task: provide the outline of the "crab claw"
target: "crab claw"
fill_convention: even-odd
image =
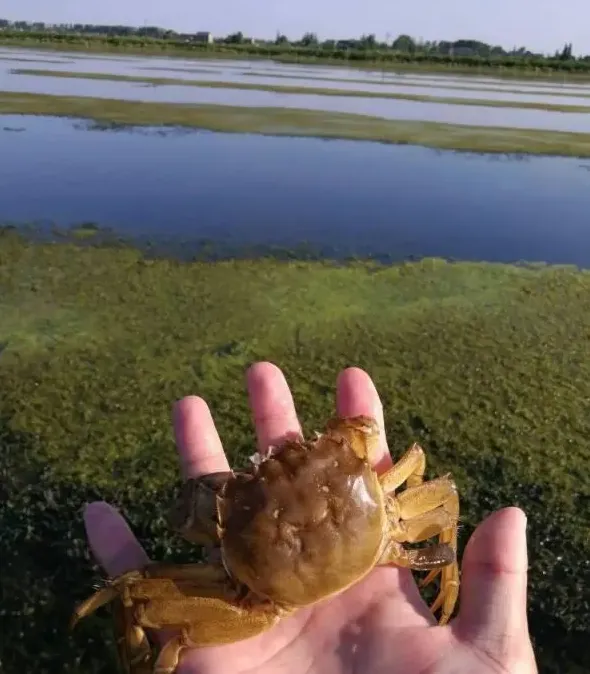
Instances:
[[[120,594],[119,590],[112,586],[108,586],[99,590],[76,608],[69,625],[70,629],[73,630],[79,621],[85,617],[93,613],[101,607],[110,603],[116,599]]]

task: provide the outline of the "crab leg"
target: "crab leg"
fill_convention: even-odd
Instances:
[[[388,508],[390,515],[392,538],[399,542],[418,542],[438,535],[439,546],[444,545],[452,552],[453,558],[450,563],[431,566],[430,572],[422,582],[421,588],[430,583],[441,573],[441,589],[430,609],[434,612],[442,608],[440,624],[448,622],[458,597],[459,581],[459,569],[456,561],[457,547],[457,524],[459,517],[459,500],[455,483],[449,475],[411,487],[389,499]],[[408,474],[410,460],[408,455],[408,464],[397,476],[397,480]],[[417,455],[413,466],[419,465]]]
[[[422,540],[433,535],[432,531],[440,527],[439,542],[449,544],[456,553],[457,547],[457,524],[459,517],[459,499],[455,481],[448,475],[424,483],[418,486],[409,488],[398,494],[394,500],[395,506],[399,511],[399,515],[408,532],[414,536],[423,536],[413,540]]]
[[[439,621],[440,626],[446,624],[450,619],[458,597],[460,580],[459,579],[459,570],[457,562],[441,568],[441,589],[437,597],[429,609],[434,613],[442,607],[442,612]],[[434,578],[437,574],[432,575],[434,570],[432,570],[428,575]],[[426,583],[423,582],[421,585],[422,588]]]
[[[125,607],[119,597],[113,604],[114,629],[117,649],[121,663],[126,674],[153,674],[153,658],[152,647],[144,629],[135,622],[133,606]]]
[[[415,487],[422,484],[424,476],[426,464],[426,458],[423,450],[416,442],[400,459],[394,466],[381,475],[379,479],[383,490],[387,493],[391,493],[406,481],[409,488]]]
[[[456,549],[455,529],[459,516],[459,500],[456,486],[451,477],[447,475],[421,484],[417,486],[408,488],[389,500],[390,507],[406,526],[416,529],[416,532],[427,527],[429,522],[438,524],[442,529],[441,536],[445,537],[444,542],[451,544]],[[419,538],[413,540],[425,540]]]
[[[152,648],[144,629],[134,621],[134,607],[129,588],[129,584],[142,577],[142,573],[138,571],[131,571],[110,582],[108,586],[99,590],[76,609],[70,623],[71,630],[82,619],[108,603],[113,602],[113,613],[117,650],[125,671],[129,674],[151,674]]]
[[[180,632],[168,640],[160,652],[154,665],[153,674],[172,674],[176,671],[182,651],[186,649],[227,644],[254,637],[270,628],[289,612],[276,609],[271,605],[261,606],[257,609],[244,608],[231,601],[229,597],[195,596],[196,588],[187,583],[183,582],[170,589],[161,597],[147,600],[136,605],[136,621],[143,626]]]
[[[129,674],[171,674],[176,668],[181,651],[186,648],[225,644],[255,636],[267,630],[290,611],[269,604],[259,604],[255,607],[243,605],[238,588],[232,587],[223,568],[205,564],[192,564],[180,565],[156,562],[149,564],[141,571],[128,572],[109,582],[107,586],[98,591],[77,608],[72,621],[72,625],[109,602],[114,602],[117,641],[120,657]],[[145,632],[146,629],[181,631],[180,635],[172,637],[163,648],[154,665],[150,642]]]
[[[449,546],[444,544],[434,545],[425,548],[413,549],[406,549],[398,541],[390,540],[377,565],[393,564],[415,570],[421,570],[440,569],[452,563],[455,558],[453,551]]]
[[[154,667],[153,674],[173,674],[176,670],[179,663],[182,651],[189,647],[189,642],[186,628],[183,628],[180,635],[171,638],[162,648],[158,656]]]
[[[166,629],[179,630],[180,634],[172,637],[164,646],[159,654],[154,667],[154,674],[173,674],[176,670],[183,650],[190,648],[222,645],[254,637],[268,630],[278,622],[287,612],[276,610],[271,606],[261,607],[257,610],[241,608],[220,598],[182,596],[165,599],[165,605],[146,604],[137,616],[143,624],[159,618]]]
[[[228,576],[223,566],[203,563],[188,563],[182,564],[162,562],[151,562],[143,569],[143,577],[150,578],[165,578],[173,580],[185,581],[189,580],[197,583],[200,589],[205,589],[209,587],[214,589],[218,589],[220,585],[228,581]]]
[[[394,539],[400,542],[407,542],[414,543],[424,541],[438,535],[441,539],[439,542],[450,544],[450,541],[442,539],[443,532],[454,526],[456,519],[444,506],[440,506],[430,511],[407,520],[399,519],[399,504],[394,501],[388,508],[392,514],[391,520],[392,524],[391,534]]]
[[[114,580],[108,581],[108,585],[96,592],[77,607],[70,622],[70,628],[73,629],[78,622],[82,619],[93,613],[101,607],[110,603],[119,597],[124,607],[129,607],[133,606],[127,585],[135,580],[143,578],[143,573],[140,571],[131,571],[120,576]]]

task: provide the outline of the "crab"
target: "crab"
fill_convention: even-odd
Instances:
[[[459,516],[459,496],[450,474],[424,482],[426,458],[422,448],[414,443],[393,467],[378,475],[372,464],[379,441],[379,424],[371,417],[359,416],[329,419],[323,433],[316,433],[313,439],[288,440],[264,454],[254,454],[250,471],[216,473],[186,480],[168,518],[172,527],[191,543],[206,545],[210,553],[206,562],[183,564],[156,562],[109,580],[75,610],[71,626],[103,605],[113,602],[120,657],[128,674],[173,674],[185,649],[231,643],[259,635],[299,609],[310,606],[346,590],[382,564],[429,572],[420,585],[424,587],[441,575],[439,592],[430,609],[435,613],[440,610],[439,624],[448,623],[458,598],[457,527]],[[171,635],[157,655],[148,636],[150,629],[164,630]],[[411,547],[403,544],[424,543]]]

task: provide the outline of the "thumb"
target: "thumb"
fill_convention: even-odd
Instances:
[[[463,561],[460,614],[457,619],[457,629],[467,638],[498,640],[528,634],[527,615],[527,577],[528,561],[526,535],[526,516],[520,508],[510,507],[495,512],[479,525],[466,546]]]

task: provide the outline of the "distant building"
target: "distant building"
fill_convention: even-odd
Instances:
[[[208,32],[199,32],[195,33],[179,33],[175,38],[186,43],[200,43],[211,44],[214,42],[213,38],[212,33]]]
[[[463,46],[456,47],[452,46],[450,50],[450,56],[471,56],[476,55],[476,51],[472,48]]]
[[[358,40],[354,39],[348,39],[346,40],[338,40],[336,43],[336,48],[340,50],[355,49],[358,45]]]
[[[211,32],[207,31],[197,32],[194,36],[194,42],[201,42],[209,44],[213,44],[213,36]]]

